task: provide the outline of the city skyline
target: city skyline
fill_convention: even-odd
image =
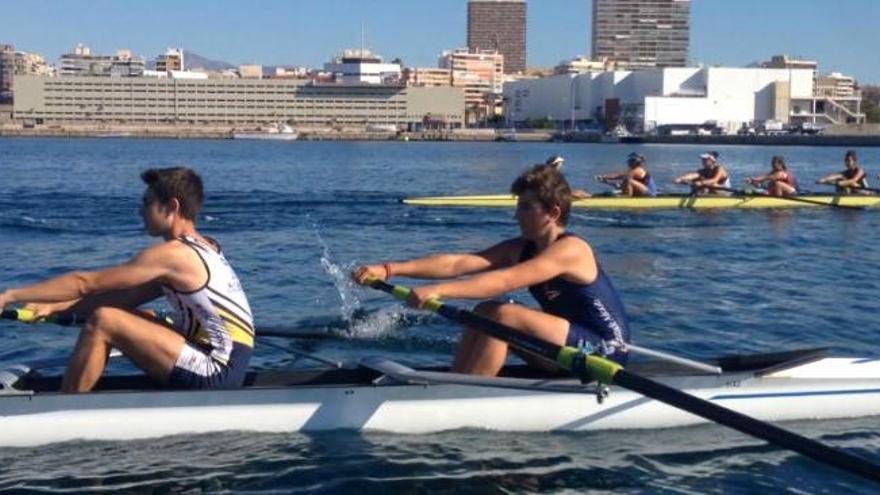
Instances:
[[[433,2],[428,16],[423,3],[402,0],[301,2],[262,1],[258,11],[244,2],[213,2],[193,0],[183,3],[158,0],[143,5],[109,1],[49,0],[22,5],[11,0],[0,0],[4,15],[0,22],[1,42],[13,43],[19,50],[40,53],[53,62],[80,43],[90,46],[94,53],[112,53],[124,47],[151,60],[169,47],[180,47],[203,56],[235,64],[292,65],[320,67],[340,50],[360,46],[362,24],[366,32],[366,47],[389,59],[400,58],[409,66],[435,67],[441,51],[466,46],[467,0],[445,0]],[[778,0],[767,5],[759,0],[692,0],[690,64],[742,66],[784,53],[818,61],[820,73],[839,72],[856,77],[862,84],[880,84],[880,58],[873,49],[872,26],[880,16],[880,4],[870,0],[843,0],[837,3],[824,0]],[[591,2],[587,0],[548,0],[530,3],[528,10],[528,67],[550,67],[565,59],[590,53]]]

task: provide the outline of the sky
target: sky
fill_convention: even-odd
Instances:
[[[366,47],[388,59],[401,58],[407,66],[435,67],[441,50],[466,46],[466,0],[26,0],[0,0],[0,43],[12,43],[20,50],[39,53],[51,62],[80,43],[91,47],[93,53],[113,53],[120,47],[151,59],[171,47],[180,47],[206,57],[235,64],[292,65],[318,67],[345,48],[359,48],[364,25]],[[782,53],[818,61],[820,73],[839,72],[856,77],[863,84],[880,84],[880,40],[876,31],[880,21],[880,0],[692,0],[690,58],[692,64],[743,66]],[[562,60],[590,53],[591,0],[528,0],[527,50],[529,67],[552,67]]]

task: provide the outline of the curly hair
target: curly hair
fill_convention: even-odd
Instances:
[[[571,189],[567,181],[560,171],[555,166],[544,164],[539,164],[523,172],[511,185],[511,193],[518,196],[522,195],[527,191],[534,192],[542,206],[548,211],[555,206],[559,207],[561,212],[558,223],[563,226],[567,224],[570,212],[572,200],[572,194]]]

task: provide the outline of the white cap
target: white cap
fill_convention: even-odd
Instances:
[[[550,157],[545,161],[545,165],[550,165],[556,167],[556,168],[560,168],[564,162],[564,158],[558,155],[554,155]]]

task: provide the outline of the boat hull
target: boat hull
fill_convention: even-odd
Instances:
[[[526,432],[668,428],[702,423],[703,419],[614,386],[602,404],[590,393],[551,392],[453,384],[393,384],[339,384],[256,387],[218,391],[110,391],[76,395],[53,393],[0,393],[0,446],[31,446],[78,439],[119,440],[226,431],[285,432],[306,432],[336,430],[365,430],[417,434],[465,428]],[[705,399],[765,421],[848,418],[880,414],[880,361],[829,358],[758,378],[750,373],[668,377],[656,379]]]
[[[825,195],[809,195],[797,196],[801,200],[796,200],[767,196],[701,196],[679,195],[662,195],[654,197],[596,196],[574,201],[571,205],[575,208],[617,210],[694,209],[744,209],[817,208],[838,206],[872,208],[880,207],[880,196],[860,195],[841,196]],[[453,207],[503,207],[508,208],[516,206],[516,197],[509,195],[476,195],[472,196],[451,196],[406,198],[402,202],[409,205],[420,206]]]

